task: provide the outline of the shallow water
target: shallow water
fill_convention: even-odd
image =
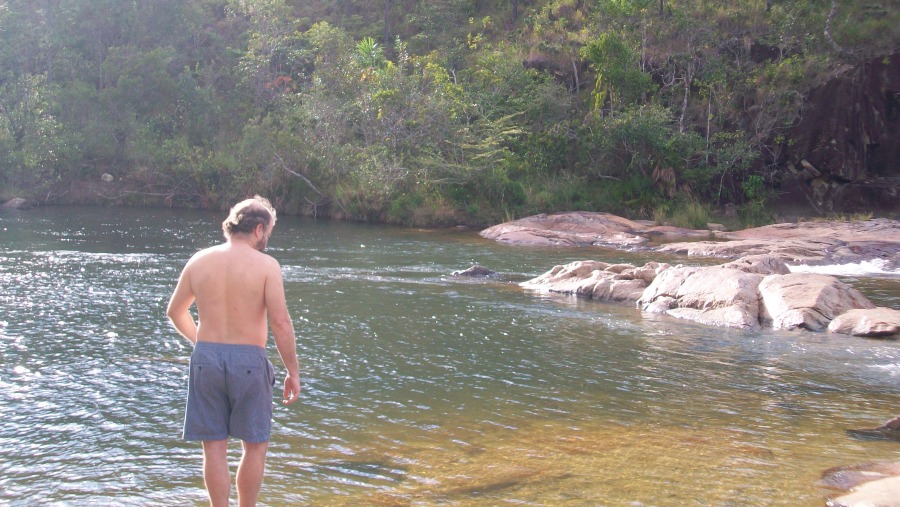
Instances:
[[[625,307],[524,291],[513,283],[537,276],[557,264],[588,258],[641,264],[651,258],[688,263],[702,261],[590,249],[514,248],[482,240],[472,231],[431,231],[286,218],[280,218],[269,251],[281,262],[300,347],[304,393],[299,405],[277,408],[262,505],[556,505],[659,506],[692,505],[821,505],[832,492],[818,483],[823,471],[831,467],[900,458],[900,443],[850,438],[846,429],[873,427],[900,413],[900,343],[821,334],[737,331],[703,327]],[[20,505],[203,505],[198,445],[179,441],[189,347],[166,323],[164,309],[181,267],[194,251],[219,241],[218,214],[157,210],[53,208],[0,216],[0,503]],[[900,307],[900,279],[846,277],[880,305]],[[478,262],[504,274],[500,281],[463,280],[448,275]]]

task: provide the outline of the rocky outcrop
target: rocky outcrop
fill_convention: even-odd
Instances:
[[[607,213],[579,212],[571,212],[549,215],[543,214],[525,218],[493,226],[481,232],[481,236],[502,242],[520,245],[575,246],[633,246],[647,243],[648,239],[635,233],[645,228],[641,224]]]
[[[844,264],[875,260],[883,262],[886,269],[900,269],[900,221],[884,219],[846,222],[809,222],[778,224],[734,232],[723,232],[708,230],[689,230],[629,220],[606,213],[584,212],[537,215],[493,226],[481,232],[482,237],[513,245],[566,246],[578,247],[591,246],[631,249],[653,249],[663,253],[735,259],[755,255],[775,256],[790,264]],[[686,241],[651,245],[651,238],[669,240],[681,238]]]
[[[865,221],[839,222],[809,222],[778,224],[732,232],[716,233],[716,238],[730,241],[701,241],[670,243],[658,248],[661,252],[711,257],[733,258],[749,255],[770,255],[778,257],[790,264],[848,264],[877,259],[883,261],[888,269],[900,269],[900,221],[884,219],[874,219]]]
[[[673,266],[652,262],[640,267],[624,264],[609,264],[597,261],[579,261],[555,267],[544,274],[520,284],[522,288],[582,296],[606,302],[633,302],[644,311],[663,314],[708,325],[754,330],[764,326],[776,329],[803,329],[820,332],[845,313],[860,309],[890,318],[896,310],[878,309],[858,291],[834,277],[823,275],[790,273],[786,264],[776,257],[756,256],[741,259],[718,266],[702,267]],[[850,313],[847,318],[857,321],[856,314]]]
[[[529,217],[489,228],[481,233],[484,237],[511,244],[569,246],[601,246],[617,248],[654,248],[662,252],[732,258],[737,260],[718,266],[706,267],[671,266],[654,262],[641,267],[609,264],[597,261],[581,261],[554,268],[540,276],[519,285],[527,289],[579,295],[603,301],[634,302],[644,311],[665,314],[710,325],[749,329],[761,328],[823,330],[832,325],[832,332],[874,337],[888,337],[896,335],[895,310],[878,309],[857,290],[831,276],[791,272],[787,263],[820,264],[842,264],[878,260],[888,269],[900,269],[900,222],[885,219],[851,222],[816,222],[774,225],[734,232],[688,231],[633,221],[605,213],[575,212]],[[690,235],[696,238],[713,235],[718,241],[696,241],[649,246],[650,238],[661,235],[667,238]]]
[[[900,310],[888,308],[877,308],[873,309],[854,309],[840,315],[833,320],[828,326],[828,330],[833,333],[846,334],[863,337],[882,338],[896,337],[900,336]],[[898,432],[900,432],[900,419],[898,421]]]

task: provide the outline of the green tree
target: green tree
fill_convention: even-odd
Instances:
[[[610,115],[614,115],[617,109],[638,103],[646,92],[650,91],[652,83],[650,76],[641,71],[638,59],[622,38],[612,32],[605,32],[582,49],[582,57],[591,64],[596,74],[595,85],[592,94],[594,99],[593,106],[598,113],[608,106]]]

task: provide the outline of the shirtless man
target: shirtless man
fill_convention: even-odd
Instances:
[[[227,459],[228,437],[232,436],[242,440],[243,452],[236,479],[239,506],[254,506],[261,487],[271,426],[274,371],[266,356],[267,324],[271,326],[276,346],[288,374],[284,381],[283,404],[296,403],[301,390],[294,329],[287,308],[280,265],[275,259],[263,253],[276,221],[276,213],[267,199],[256,196],[235,205],[222,225],[227,242],[203,250],[195,254],[184,267],[168,306],[167,315],[177,331],[195,345],[191,357],[189,389],[184,427],[184,439],[202,441],[204,478],[211,506],[228,506],[231,480]],[[195,323],[189,309],[196,302],[199,322]]]

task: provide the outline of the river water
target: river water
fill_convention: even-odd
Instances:
[[[282,264],[290,308],[298,335],[304,387],[301,402],[290,407],[277,406],[262,505],[385,506],[603,505],[608,506],[821,506],[832,492],[818,482],[827,468],[900,458],[898,442],[854,439],[845,430],[874,427],[900,413],[900,343],[815,333],[747,332],[704,327],[615,305],[524,291],[514,283],[539,275],[557,264],[584,259],[643,264],[650,256],[611,251],[516,248],[485,241],[472,231],[430,231],[282,217],[268,249]],[[220,241],[221,214],[160,210],[47,208],[0,215],[0,501],[12,505],[203,505],[199,445],[179,440],[190,346],[169,327],[163,312],[179,272],[192,252]],[[881,306],[900,307],[900,278],[850,278]],[[504,274],[500,281],[464,280],[449,274],[477,262]],[[269,353],[281,378],[280,362],[270,343]],[[668,262],[703,262],[669,257]]]

